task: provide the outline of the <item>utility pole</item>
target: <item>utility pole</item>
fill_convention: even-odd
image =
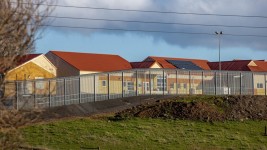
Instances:
[[[217,31],[214,33],[218,36],[219,42],[219,90],[218,94],[221,95],[221,90],[222,92],[221,86],[222,82],[221,84],[221,37],[223,33],[222,31],[218,32]],[[215,86],[217,86],[216,84]]]

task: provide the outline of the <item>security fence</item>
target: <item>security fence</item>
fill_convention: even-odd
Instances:
[[[30,80],[9,82],[6,83],[4,93],[6,97],[11,100],[8,104],[20,109],[46,108],[67,105],[100,101],[119,98],[143,95],[266,95],[266,73],[245,72],[223,71],[197,71],[170,69],[135,69],[116,72],[112,72],[93,74],[84,75],[72,77],[49,79]]]

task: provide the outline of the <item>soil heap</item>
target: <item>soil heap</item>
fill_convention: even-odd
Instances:
[[[267,96],[184,96],[182,97],[176,97],[171,99],[165,100],[160,100],[154,103],[139,105],[129,109],[120,112],[115,115],[114,119],[123,119],[133,117],[157,118],[176,119],[184,119],[206,121],[216,121],[235,120],[239,120],[241,121],[246,119],[259,120],[267,120]]]

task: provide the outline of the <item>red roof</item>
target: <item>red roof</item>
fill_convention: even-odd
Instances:
[[[74,52],[53,51],[52,51],[49,51],[59,57],[68,63],[76,68],[81,71],[99,71],[103,72],[121,70],[127,70],[132,68],[129,62],[123,58],[117,55],[103,54],[82,53]]]
[[[132,62],[130,63],[133,69],[134,68],[149,68],[155,63],[157,62],[153,61],[148,61],[146,62]]]
[[[189,61],[193,63],[201,68],[205,70],[210,70],[210,68],[208,64],[207,65],[208,61],[207,60],[195,59],[178,58],[177,58],[163,57],[150,56],[143,61],[149,61],[153,60],[158,62],[163,68],[168,68],[173,69],[177,68],[168,62],[166,61],[169,60],[176,60]]]
[[[0,69],[0,73],[6,72],[7,71],[11,69],[19,66],[41,55],[42,54],[27,54],[25,55],[16,57],[14,61],[14,57],[13,59],[11,56],[11,58],[7,58],[7,57],[0,59],[1,61],[1,63],[7,63],[5,62],[15,61],[13,62],[15,63],[11,66],[0,66],[1,67]]]
[[[18,66],[22,64],[35,58],[41,55],[42,54],[28,54],[23,56],[19,58],[18,57],[17,65],[18,63],[17,67]]]
[[[225,61],[221,62],[221,69],[223,70],[240,71],[245,71],[262,72],[266,72],[267,70],[267,62],[262,60],[255,60],[257,61],[249,60],[234,60],[232,61]],[[219,70],[219,62],[208,62],[209,65],[212,70]],[[250,65],[250,63],[255,63],[255,65]]]

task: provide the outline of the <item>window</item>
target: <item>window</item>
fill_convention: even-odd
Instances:
[[[164,84],[164,89],[166,92],[167,87],[167,83],[166,76],[164,76],[164,80],[162,75],[158,75],[160,76],[157,76],[157,87],[159,91],[163,91],[163,86]]]
[[[102,80],[102,86],[106,87],[105,86],[108,84],[105,82],[108,82],[104,80],[103,82]]]
[[[263,88],[263,83],[257,83],[257,88]]]
[[[124,87],[127,87],[127,90],[130,91],[134,91],[134,82],[130,81],[126,81],[125,83],[124,81]]]
[[[177,88],[181,88],[181,84],[179,82],[177,85]]]

